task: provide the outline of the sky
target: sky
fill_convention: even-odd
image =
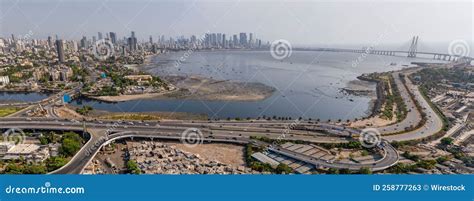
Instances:
[[[332,45],[336,46],[367,45],[392,45],[396,47],[406,48],[414,35],[420,36],[420,44],[428,47],[438,44],[446,44],[454,40],[467,41],[472,48],[473,34],[473,4],[470,0],[458,1],[448,1],[404,0],[398,1],[336,0],[330,1],[308,0],[159,0],[0,0],[0,36],[8,37],[12,34],[34,38],[43,38],[57,35],[64,39],[79,39],[83,36],[91,37],[99,32],[116,32],[120,38],[130,35],[130,31],[135,31],[139,40],[147,40],[151,34],[156,39],[159,35],[172,36],[181,36],[199,35],[209,32],[232,34],[243,32],[254,33],[256,37],[268,41],[285,39],[295,46]]]

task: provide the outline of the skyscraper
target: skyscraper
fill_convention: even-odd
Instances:
[[[98,32],[98,40],[104,39],[103,38],[103,36],[101,32]]]
[[[53,47],[53,43],[52,38],[51,36],[48,36],[48,47],[51,48]]]
[[[245,33],[240,33],[240,38],[239,36],[240,41],[240,45],[243,47],[245,47],[247,44],[247,34]]]
[[[222,37],[222,46],[225,48],[227,48],[227,44],[225,43],[227,43],[226,38],[226,34],[223,34]]]
[[[253,37],[253,33],[249,33],[249,39],[248,44],[250,45],[248,45],[250,48],[253,47],[253,42],[254,44]]]
[[[232,38],[233,41],[233,45],[234,47],[238,45],[238,37],[235,33],[233,36],[233,40]]]
[[[135,51],[137,48],[137,38],[135,37],[135,33],[133,30],[131,33],[131,37],[128,38],[128,43],[130,51]]]
[[[115,45],[117,41],[117,37],[115,32],[110,32],[110,36],[111,42]]]
[[[58,59],[60,63],[64,63],[65,59],[64,61],[64,48],[63,41],[58,39],[57,41],[56,39],[56,46],[58,57]]]
[[[87,44],[87,40],[86,36],[83,36],[83,37],[80,42],[81,48],[85,49],[89,46]]]

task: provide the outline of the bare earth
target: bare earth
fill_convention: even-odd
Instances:
[[[256,101],[265,99],[271,96],[275,89],[260,83],[247,83],[224,80],[215,80],[207,78],[195,76],[186,77],[180,76],[170,76],[165,78],[181,90],[174,93],[165,94],[167,98],[178,98],[202,100],[238,101]]]
[[[91,96],[90,98],[102,101],[109,102],[121,102],[135,100],[146,99],[159,98],[165,95],[165,94],[172,93],[172,90],[171,92],[155,93],[138,94],[130,95],[109,96]]]
[[[217,143],[207,144],[201,144],[194,147],[190,147],[180,143],[168,142],[164,144],[172,145],[181,150],[192,153],[197,154],[204,158],[208,160],[215,160],[225,164],[231,165],[235,167],[241,166],[245,166],[244,155],[244,147],[240,146],[228,144]]]
[[[195,76],[186,77],[180,76],[169,76],[165,79],[178,88],[172,91],[168,91],[160,93],[154,93],[130,95],[108,96],[90,96],[90,98],[108,102],[118,102],[143,99],[189,99],[200,100],[223,101],[256,101],[263,100],[271,96],[275,90],[275,89],[260,83],[247,83],[225,80],[215,80],[207,78]]]

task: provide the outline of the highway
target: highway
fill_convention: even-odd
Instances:
[[[431,107],[428,101],[422,96],[420,90],[419,92],[418,86],[414,85],[409,79],[405,79],[409,91],[413,94],[415,99],[422,109],[425,114],[427,119],[426,123],[419,128],[408,132],[405,132],[395,135],[384,136],[384,139],[391,141],[397,141],[416,140],[428,137],[437,133],[442,129],[443,125],[442,119],[438,115]],[[407,75],[413,73],[413,71],[407,73]]]
[[[400,73],[398,72],[391,73],[396,85],[401,97],[405,104],[408,112],[407,113],[405,118],[400,122],[390,125],[385,126],[378,128],[382,134],[386,135],[388,134],[400,132],[405,130],[405,128],[416,127],[419,123],[421,120],[421,115],[419,111],[417,109],[415,103],[412,99],[409,93],[407,88],[404,85],[400,77]]]
[[[331,136],[306,131],[302,132],[298,130],[289,130],[284,126],[279,126],[279,129],[275,128],[266,129],[264,132],[254,130],[256,125],[260,129],[266,126],[274,127],[279,123],[259,123],[253,122],[252,128],[248,129],[233,126],[218,126],[219,122],[213,122],[211,126],[206,126],[201,122],[191,122],[187,121],[179,122],[171,121],[169,122],[160,122],[160,124],[152,126],[145,123],[136,122],[132,125],[128,122],[116,123],[112,127],[111,122],[93,123],[86,123],[87,131],[90,135],[90,139],[70,161],[68,164],[52,173],[59,174],[80,173],[100,149],[104,145],[114,140],[125,138],[141,137],[151,139],[163,139],[180,140],[183,132],[190,128],[196,128],[200,129],[203,135],[201,139],[205,142],[224,142],[244,144],[247,143],[256,143],[256,140],[252,140],[249,136],[256,136],[265,137],[273,139],[281,139],[282,133],[286,133],[284,140],[299,140],[308,142],[329,143],[338,143],[351,141],[347,138]],[[40,129],[82,131],[84,125],[80,122],[74,122],[49,118],[37,118],[26,120],[18,118],[3,119],[0,123],[0,128]],[[398,161],[398,153],[390,150],[391,146],[387,147],[380,147],[387,153],[387,159],[397,159],[395,160],[382,160],[377,162],[369,168],[375,171],[390,167]],[[360,169],[361,164],[354,165],[354,167],[346,167],[352,165],[340,163],[331,163],[309,156],[302,158],[319,167],[341,167],[351,169]],[[295,156],[294,152],[281,149],[274,152],[289,156]],[[219,129],[215,130],[208,128],[217,126]],[[224,125],[228,125],[230,123],[225,121]],[[296,157],[303,157],[296,154]],[[249,122],[243,124],[249,124]]]

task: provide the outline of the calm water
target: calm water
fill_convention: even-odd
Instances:
[[[19,102],[38,101],[47,98],[50,94],[48,93],[22,92],[0,92],[0,103],[3,102]]]
[[[207,101],[195,100],[141,100],[116,103],[102,103],[97,101],[84,99],[73,102],[74,105],[90,105],[97,109],[119,112],[138,112],[153,111],[186,112],[205,114],[212,118],[222,118],[270,116],[301,117],[327,119],[351,119],[367,115],[369,110],[369,104],[370,98],[344,95],[338,89],[345,87],[347,83],[364,73],[387,71],[400,69],[414,61],[430,61],[427,59],[370,55],[362,58],[360,54],[350,53],[308,52],[294,51],[290,57],[282,61],[273,59],[268,51],[216,51],[214,52],[194,52],[177,66],[175,61],[184,55],[184,52],[171,53],[155,57],[150,65],[146,65],[143,69],[156,75],[199,75],[220,80],[236,80],[244,82],[260,82],[278,89],[274,95],[262,101],[248,102]],[[389,65],[394,62],[398,65]]]

